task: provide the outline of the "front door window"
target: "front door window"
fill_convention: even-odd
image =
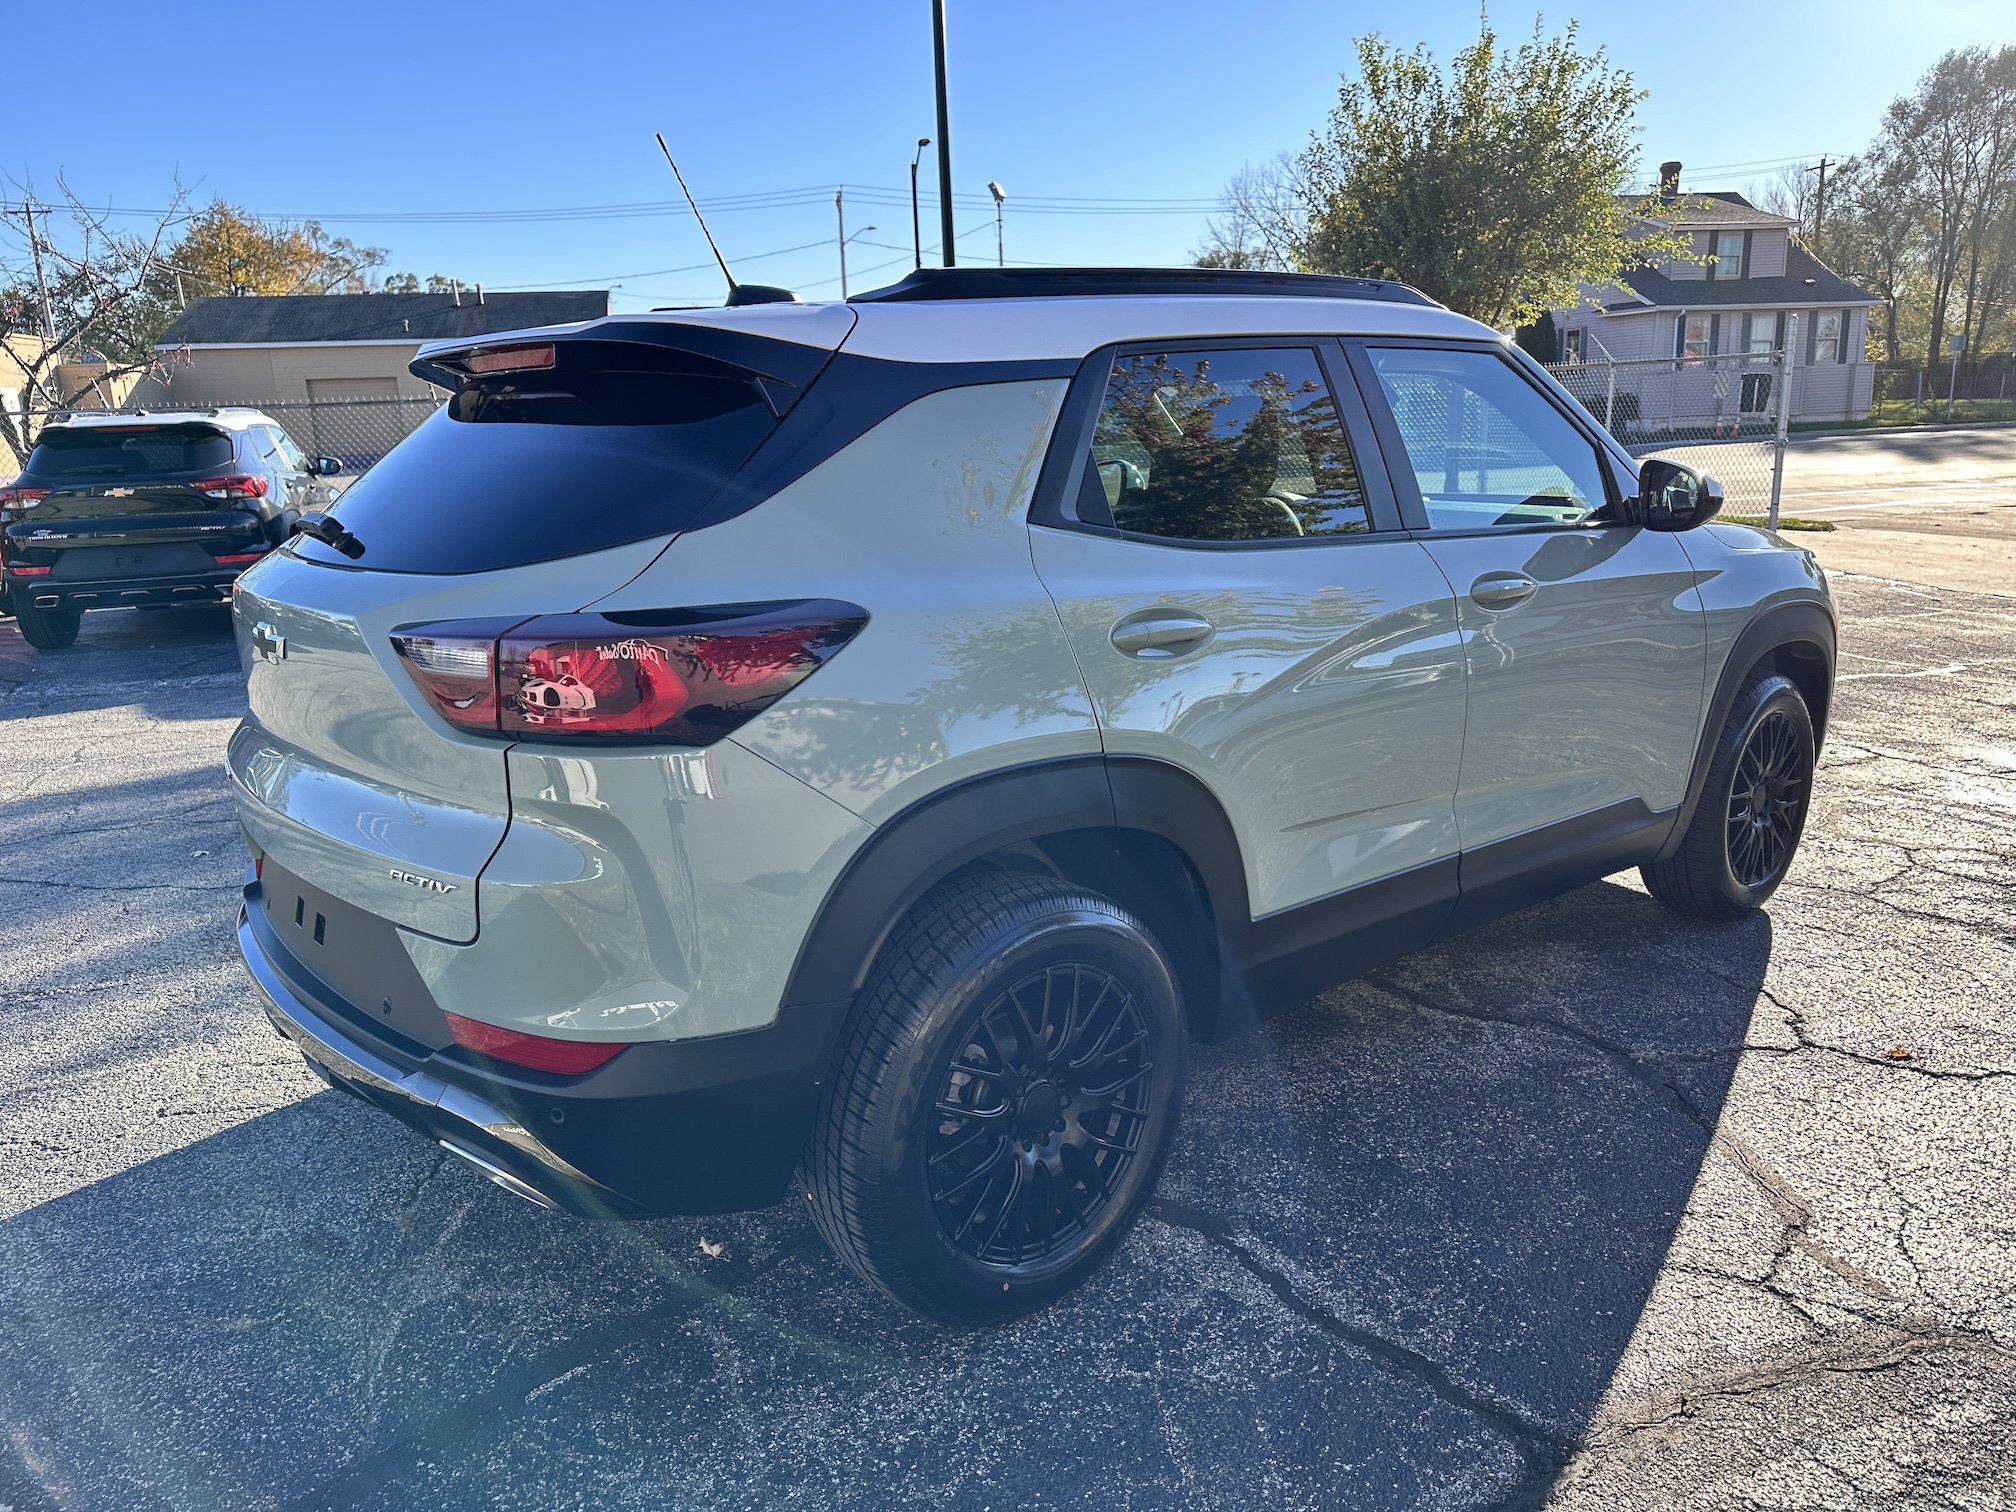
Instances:
[[[1369,354],[1400,434],[1431,530],[1470,530],[1579,522],[1607,503],[1602,467],[1592,443],[1503,359],[1488,351],[1417,348],[1372,348]]]

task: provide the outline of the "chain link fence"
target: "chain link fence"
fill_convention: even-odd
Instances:
[[[1930,367],[1913,364],[1883,364],[1875,369],[1871,418],[1886,424],[2016,420],[2016,360],[2007,354],[1994,354],[1980,359],[1966,358]]]
[[[9,412],[16,434],[31,442],[42,425],[74,416],[126,415],[136,418],[201,418],[223,409],[255,409],[278,423],[303,454],[338,458],[346,470],[339,481],[354,481],[435,412],[447,396],[433,397],[370,398],[315,401],[186,405],[152,404],[140,409],[101,409],[55,410],[24,415]],[[0,446],[0,475],[15,471]]]
[[[1725,489],[1724,517],[1777,526],[1786,412],[1785,353],[1765,352],[1707,357],[1577,361],[1549,365],[1548,371],[1635,456],[1667,458],[1713,475]]]

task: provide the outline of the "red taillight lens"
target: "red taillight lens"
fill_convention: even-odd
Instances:
[[[578,1075],[602,1066],[629,1047],[623,1043],[560,1040],[495,1026],[448,1012],[444,1014],[454,1041],[464,1047],[507,1062],[557,1074]]]
[[[254,562],[261,558],[264,552],[255,552],[218,555],[215,559],[220,565],[240,564]]]
[[[839,600],[808,600],[631,613],[542,616],[492,633],[494,645],[483,637],[488,626],[466,623],[413,626],[392,637],[410,672],[436,708],[461,729],[513,738],[575,742],[638,741],[694,746],[710,745],[770,706],[842,648],[868,620],[865,609]]]
[[[52,570],[49,565],[33,566],[9,562],[6,569],[15,575],[31,576],[47,575]]]
[[[194,482],[188,485],[206,497],[216,499],[239,499],[264,497],[269,489],[264,477],[246,474],[234,474]]]
[[[47,488],[20,486],[0,487],[0,509],[25,509],[35,507],[52,491]]]

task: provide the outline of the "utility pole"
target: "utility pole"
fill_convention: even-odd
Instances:
[[[23,212],[40,295],[45,337],[52,348],[55,342],[55,329],[53,323],[53,316],[40,244],[34,225],[34,205],[32,199],[24,196]]]
[[[955,266],[954,220],[952,194],[952,169],[949,142],[949,111],[947,87],[946,39],[944,0],[932,0],[934,43],[939,192],[942,250],[942,265],[948,268]]]
[[[1824,215],[1826,174],[1830,166],[1839,166],[1823,155],[1816,169],[1810,169],[1806,171],[1817,171],[1818,177],[1814,223],[1814,244],[1817,252]]]
[[[998,181],[990,181],[987,186],[996,206],[997,236],[997,266],[1005,267],[1005,244],[1003,234],[1003,208],[1005,201],[1005,191]]]
[[[836,188],[835,200],[839,255],[840,290],[842,302],[846,301],[848,293],[847,280],[846,251],[847,239],[844,220],[844,185]]]

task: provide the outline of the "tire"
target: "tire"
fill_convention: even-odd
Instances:
[[[19,630],[28,644],[40,650],[56,650],[71,646],[77,638],[81,624],[82,611],[74,607],[38,608],[26,602],[15,605],[15,616]]]
[[[1183,1082],[1186,1035],[1179,989],[1165,957],[1141,923],[1113,902],[1082,888],[1039,877],[990,873],[945,884],[920,901],[886,943],[843,1031],[835,1070],[824,1091],[803,1174],[814,1219],[827,1242],[854,1271],[902,1305],[947,1324],[999,1323],[1043,1307],[1078,1285],[1118,1247],[1152,1191],[1174,1139]]]
[[[1815,740],[1809,712],[1795,684],[1780,674],[1756,674],[1739,693],[1711,757],[1710,766],[1694,815],[1678,849],[1667,859],[1640,867],[1643,880],[1655,899],[1681,913],[1707,919],[1732,920],[1762,905],[1782,882],[1796,853],[1809,807],[1815,758]]]

